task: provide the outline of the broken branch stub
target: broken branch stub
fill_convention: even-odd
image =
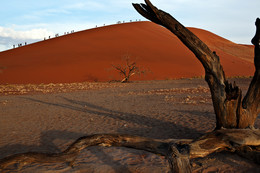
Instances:
[[[104,146],[108,147],[112,146],[133,148],[165,156],[168,160],[172,172],[191,172],[190,159],[206,156],[214,152],[225,150],[235,152],[244,157],[249,158],[259,164],[260,157],[259,153],[260,139],[260,130],[242,129],[222,129],[214,131],[194,140],[182,140],[170,139],[166,140],[154,139],[129,135],[107,134],[99,134],[81,137],[71,144],[67,149],[60,153],[41,153],[33,152],[17,154],[0,159],[0,168],[4,169],[10,165],[17,163],[23,166],[32,163],[42,163],[67,162],[72,167],[78,154],[84,149],[91,146]],[[156,23],[164,26],[171,31],[193,52],[203,65],[206,75],[206,80],[210,88],[217,122],[216,129],[223,127],[230,128],[243,128],[252,126],[259,111],[259,98],[260,100],[259,89],[260,41],[260,19],[255,20],[257,29],[256,34],[252,41],[255,46],[255,64],[256,70],[252,81],[242,104],[242,91],[234,84],[227,83],[223,69],[219,61],[219,57],[213,52],[198,38],[169,14],[160,10],[153,6],[149,0],[145,0],[146,4],[133,4],[138,12],[148,19]],[[122,73],[126,73],[124,69],[118,70]]]

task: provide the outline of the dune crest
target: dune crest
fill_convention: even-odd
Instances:
[[[63,83],[93,81],[101,81],[120,80],[121,78],[117,72],[112,68],[112,64],[123,64],[122,57],[129,54],[137,64],[151,72],[141,76],[134,76],[133,80],[158,80],[173,79],[189,77],[202,76],[204,73],[203,67],[195,57],[172,33],[160,26],[150,22],[133,22],[128,23],[113,25],[81,31],[21,47],[6,51],[0,52],[0,65],[4,68],[0,74],[0,83],[3,84],[7,83],[11,84],[44,83]],[[193,28],[188,28],[193,32],[213,50],[211,51],[216,51],[219,56],[225,72],[227,76],[252,76],[254,72],[253,58],[254,56],[253,46],[237,44],[223,38],[205,30]]]

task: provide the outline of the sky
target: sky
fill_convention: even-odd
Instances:
[[[56,34],[62,35],[66,32],[85,30],[99,26],[115,24],[119,21],[123,21],[127,22],[141,19],[142,21],[147,20],[138,14],[132,6],[132,3],[143,3],[143,0],[46,0],[42,1],[32,0],[2,0],[0,8],[0,51],[11,49],[15,45],[27,42],[27,44],[42,40],[50,36],[52,37]],[[187,27],[195,27],[207,30],[236,43],[245,44],[251,44],[251,40],[255,33],[255,19],[260,16],[260,0],[150,0],[156,7],[169,13],[175,18]]]

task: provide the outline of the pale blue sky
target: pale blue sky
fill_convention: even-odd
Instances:
[[[55,0],[46,0],[42,1],[32,0],[8,0],[1,2],[0,11],[0,51],[12,48],[12,44],[24,43],[25,41],[29,43],[34,42],[50,35],[53,36],[57,33],[61,35],[65,32],[73,30],[77,31],[92,28],[96,26],[114,24],[118,21],[127,21],[139,19],[145,20],[132,7],[131,3],[143,3],[143,0]],[[255,28],[254,23],[256,18],[260,16],[260,0],[172,0],[151,0],[152,3],[159,8],[169,13],[186,26],[192,27],[196,27],[208,30],[237,43],[251,44],[249,43],[255,32]]]

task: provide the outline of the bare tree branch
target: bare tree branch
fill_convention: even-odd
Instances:
[[[254,44],[257,45],[255,49],[255,58],[256,72],[251,84],[248,92],[246,97],[243,102],[243,108],[242,105],[242,91],[236,86],[229,83],[226,79],[225,74],[222,67],[218,56],[215,52],[211,51],[205,43],[204,43],[195,35],[169,14],[163,11],[156,8],[149,0],[145,0],[145,4],[133,4],[134,7],[141,15],[150,20],[165,27],[178,37],[182,42],[185,45],[192,51],[197,58],[202,64],[205,70],[205,79],[209,86],[211,92],[214,109],[216,116],[216,129],[225,128],[242,128],[253,127],[254,123],[259,111],[260,94],[259,87],[259,58],[259,29],[257,29],[256,35],[253,39]],[[256,25],[259,25],[259,20],[257,20]]]
[[[164,26],[176,35],[196,56],[202,64],[205,70],[206,75],[206,80],[210,88],[217,122],[217,129],[222,127],[231,128],[242,128],[240,129],[226,129],[216,130],[201,137],[195,140],[189,140],[185,139],[181,140],[172,139],[164,140],[154,139],[129,135],[107,134],[99,134],[81,137],[71,144],[67,149],[60,153],[42,153],[32,152],[17,154],[0,159],[0,168],[4,169],[13,164],[18,163],[21,167],[27,164],[34,163],[45,163],[66,162],[73,166],[76,158],[80,153],[84,149],[91,146],[104,146],[108,147],[112,146],[133,148],[165,156],[169,163],[172,172],[191,172],[190,161],[188,160],[199,157],[204,157],[214,152],[225,150],[235,152],[260,164],[260,156],[259,152],[260,144],[260,130],[242,129],[253,125],[259,109],[260,94],[259,87],[260,51],[260,19],[255,20],[257,29],[256,34],[252,41],[255,46],[255,64],[256,70],[252,81],[242,104],[242,93],[235,83],[232,86],[225,78],[225,74],[219,61],[219,57],[213,52],[197,37],[169,14],[153,6],[149,0],[145,0],[146,4],[133,4],[136,10],[142,15],[148,19],[156,23]],[[131,63],[127,59],[125,67],[117,66],[112,66],[127,78],[136,73],[138,69],[135,62]]]
[[[142,74],[146,72],[144,70],[140,70],[140,67],[138,67],[135,61],[131,62],[130,59],[131,58],[127,55],[124,55],[127,57],[124,57],[125,63],[125,65],[112,65],[112,67],[118,71],[119,71],[119,72],[124,78],[120,81],[123,83],[128,82],[131,76],[135,75],[136,74]]]

